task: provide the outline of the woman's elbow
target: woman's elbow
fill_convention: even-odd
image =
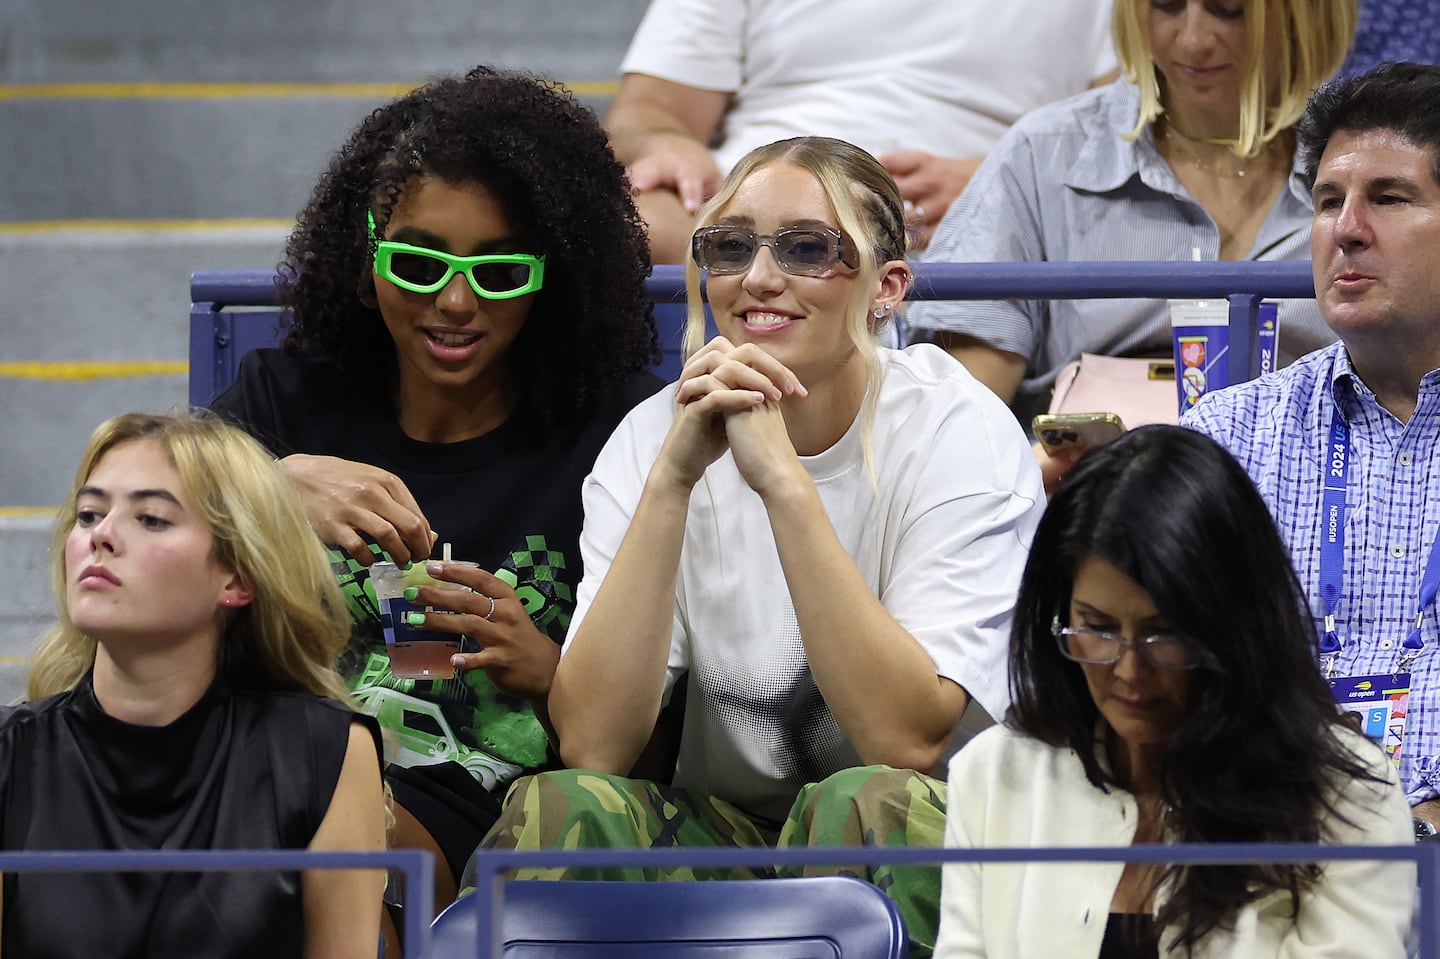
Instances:
[[[561,737],[558,749],[563,766],[572,769],[583,769],[615,776],[625,776],[634,764],[634,756],[627,760],[613,748],[605,748],[606,744],[598,742],[579,742]]]
[[[552,695],[551,718],[554,731],[556,749],[564,768],[589,770],[620,776],[627,772],[634,761],[634,756],[626,757],[622,741],[624,736],[602,723],[593,712],[567,715],[564,711],[557,715]]]
[[[898,769],[911,769],[928,775],[941,763],[950,737],[936,741],[921,737],[908,737],[904,739],[881,744],[873,744],[870,749],[859,750],[863,762],[867,765],[883,765]]]

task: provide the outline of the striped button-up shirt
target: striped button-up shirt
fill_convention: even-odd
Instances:
[[[1120,260],[1191,260],[1195,248],[1206,261],[1218,260],[1221,237],[1214,220],[1183,186],[1155,147],[1150,126],[1134,140],[1124,138],[1138,117],[1138,90],[1123,80],[1037,110],[1022,118],[999,142],[941,223],[923,259],[944,262]],[[939,329],[969,334],[995,347],[1029,358],[1026,376],[1013,406],[1023,422],[1044,408],[1058,369],[1084,352],[1112,355],[1171,355],[1169,312],[1163,299],[1065,301],[942,301],[912,304],[904,318],[909,340],[927,339]],[[1260,228],[1248,258],[1259,260],[1306,259],[1312,211],[1307,189],[1293,174]],[[1335,341],[1311,300],[1281,305],[1279,347],[1282,363]]]
[[[1210,435],[1234,453],[1269,505],[1290,551],[1319,630],[1326,610],[1320,594],[1322,496],[1332,418],[1338,409],[1350,431],[1343,590],[1335,613],[1342,646],[1336,673],[1351,676],[1391,672],[1416,618],[1422,578],[1440,522],[1440,369],[1422,378],[1415,414],[1404,424],[1385,409],[1355,372],[1343,346],[1337,343],[1266,377],[1207,395],[1181,422]],[[1424,610],[1420,636],[1425,644],[1414,664],[1399,771],[1412,805],[1440,795],[1440,631],[1434,602]]]

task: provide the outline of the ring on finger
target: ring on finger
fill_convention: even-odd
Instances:
[[[489,622],[496,608],[496,599],[492,596],[488,596],[485,598],[489,599],[490,606],[486,613],[481,618]]]

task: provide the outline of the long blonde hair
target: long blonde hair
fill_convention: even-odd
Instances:
[[[1312,91],[1339,70],[1351,43],[1357,22],[1356,0],[1244,0],[1243,17],[1249,31],[1240,102],[1239,132],[1231,150],[1241,157],[1254,157],[1272,140],[1297,122]],[[1111,30],[1124,75],[1139,88],[1140,108],[1136,126],[1127,136],[1133,139],[1163,114],[1161,77],[1153,63],[1148,34],[1149,0],[1116,0]],[[1276,63],[1266,63],[1266,38],[1274,32],[1284,39]]]
[[[222,634],[219,669],[233,686],[252,689],[305,692],[348,702],[348,693],[334,665],[349,635],[349,616],[324,550],[308,524],[297,493],[261,446],[248,435],[210,415],[161,416],[131,413],[108,419],[92,433],[68,496],[58,511],[51,545],[50,574],[58,605],[58,621],[42,639],[26,689],[32,701],[74,686],[95,663],[97,643],[74,625],[67,608],[65,543],[76,521],[76,496],[106,453],[122,444],[144,440],[157,442],[179,474],[184,490],[213,536],[212,559],[237,574],[253,594],[251,603],[233,612]]]

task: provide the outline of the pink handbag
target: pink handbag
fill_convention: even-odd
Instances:
[[[1127,429],[1154,423],[1174,425],[1178,423],[1178,400],[1173,359],[1123,358],[1083,353],[1080,358],[1065,365],[1057,375],[1048,412],[1052,414],[1071,413],[1108,412],[1118,415]]]

